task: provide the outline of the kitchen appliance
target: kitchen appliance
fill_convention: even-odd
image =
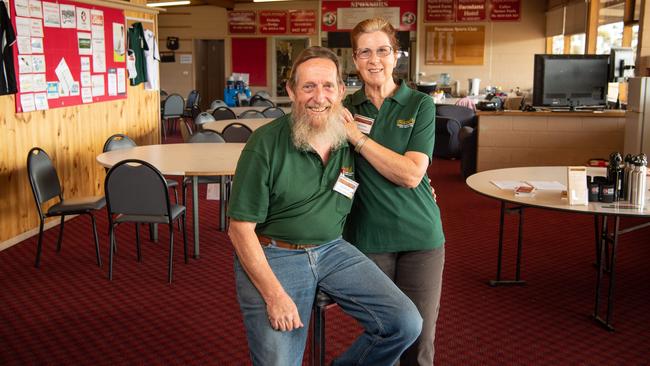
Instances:
[[[650,155],[650,116],[650,77],[635,77],[628,79],[628,99],[627,110],[625,116],[625,127],[624,152],[634,154],[644,153]]]

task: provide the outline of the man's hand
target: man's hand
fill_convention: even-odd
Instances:
[[[269,321],[272,328],[278,331],[290,331],[295,329],[304,327],[303,323],[302,323],[295,304],[291,298],[285,293],[277,298],[271,299],[267,302],[267,312]]]

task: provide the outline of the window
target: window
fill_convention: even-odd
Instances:
[[[570,36],[570,47],[569,54],[584,54],[585,52],[585,33],[580,33],[582,34],[575,34]]]
[[[598,27],[597,43],[596,54],[609,54],[612,47],[622,47],[623,27],[623,21],[619,22],[602,25]]]
[[[563,54],[564,52],[564,36],[562,35],[558,35],[560,36],[556,36],[552,37],[552,49],[551,53],[554,54]]]

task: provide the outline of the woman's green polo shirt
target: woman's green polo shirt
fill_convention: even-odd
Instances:
[[[344,231],[344,238],[366,253],[382,253],[433,249],[443,245],[444,239],[439,208],[433,199],[428,181],[425,175],[417,187],[412,189],[400,187],[386,179],[359,154],[355,155],[357,181],[360,183],[355,196],[353,206]],[[363,88],[345,99],[343,104],[354,114],[359,114],[375,120],[369,135],[372,140],[400,154],[410,151],[425,153],[431,160],[435,134],[435,106],[431,97],[409,88],[402,81],[394,95],[385,99],[379,111],[366,96]]]
[[[295,244],[324,244],[341,236],[346,218],[351,208],[352,200],[332,190],[341,171],[350,178],[354,178],[354,158],[347,142],[340,148],[331,152],[326,166],[317,153],[301,151],[294,146],[291,136],[291,117],[288,115],[277,119],[255,131],[249,139],[238,161],[228,211],[228,216],[237,220],[257,223],[256,233]]]

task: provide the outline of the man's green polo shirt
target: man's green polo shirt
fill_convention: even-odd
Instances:
[[[256,130],[249,139],[241,155],[237,165],[229,207],[228,216],[237,220],[257,223],[256,233],[295,244],[324,244],[341,236],[346,218],[351,208],[352,200],[333,190],[335,184],[340,173],[344,172],[348,177],[353,178],[353,155],[347,143],[340,148],[331,152],[328,162],[325,166],[317,153],[301,151],[294,146],[291,135],[291,117],[287,114]]]
[[[375,170],[365,158],[357,153],[355,161],[358,186],[351,213],[345,229],[345,239],[357,246],[361,251],[368,253],[379,253],[434,249],[442,245],[444,240],[439,208],[433,199],[426,175],[415,189],[405,188],[395,185]],[[385,99],[379,111],[366,96],[363,88],[344,100],[344,105],[354,114],[358,114],[374,119],[374,123],[368,137],[399,154],[409,151],[423,152],[431,159],[435,134],[435,106],[431,97],[411,89],[403,81],[394,95]]]

